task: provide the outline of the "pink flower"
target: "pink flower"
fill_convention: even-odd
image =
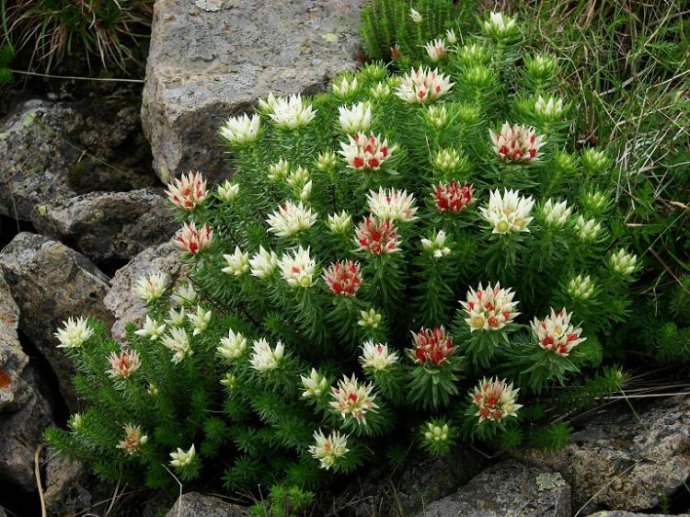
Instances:
[[[479,422],[482,423],[488,421],[498,422],[510,416],[517,416],[517,410],[523,406],[516,404],[518,389],[513,389],[513,385],[496,377],[491,379],[483,378],[474,390],[470,395],[472,402],[477,408],[475,415],[479,417]]]
[[[175,206],[183,210],[189,211],[193,209],[204,200],[207,194],[206,186],[206,182],[199,172],[192,173],[190,172],[179,179],[175,179],[169,184],[167,193],[170,200]]]
[[[446,334],[445,328],[443,326],[432,329],[421,329],[418,333],[413,333],[414,347],[412,351],[415,362],[425,365],[431,364],[437,366],[443,363],[455,350],[452,340],[452,337]]]
[[[537,159],[539,150],[543,143],[543,136],[537,136],[533,128],[517,124],[512,125],[507,122],[505,122],[500,131],[490,131],[490,135],[494,150],[498,158],[504,161],[515,162],[530,162]]]
[[[361,285],[362,279],[359,264],[350,260],[342,261],[338,261],[330,265],[325,271],[323,277],[334,295],[341,296],[354,297]]]
[[[141,367],[140,359],[136,351],[124,350],[118,354],[114,352],[110,354],[109,359],[111,367],[107,372],[111,377],[115,378],[119,377],[127,379]]]
[[[386,139],[381,140],[379,135],[367,135],[360,133],[356,133],[354,137],[348,135],[349,143],[341,142],[341,149],[340,153],[348,163],[348,167],[357,170],[369,170],[367,171],[379,170],[383,163],[390,158],[393,149],[389,147]]]
[[[475,201],[473,194],[473,190],[472,186],[466,183],[462,185],[457,181],[452,181],[448,183],[442,183],[434,187],[433,194],[437,210],[444,212],[458,213],[462,211]]]
[[[368,251],[375,255],[387,254],[399,251],[399,242],[395,227],[391,221],[387,220],[378,220],[368,216],[356,229],[356,236],[355,240],[361,249]]]
[[[571,315],[564,309],[556,313],[552,308],[550,315],[542,320],[535,318],[531,325],[533,331],[539,342],[539,344],[544,350],[551,351],[556,355],[562,357],[568,357],[570,350],[582,342],[587,338],[579,338],[582,332],[581,328],[575,327],[570,323]]]
[[[467,301],[461,303],[468,317],[465,319],[472,332],[479,330],[493,331],[502,329],[512,321],[519,313],[515,310],[518,303],[513,301],[514,293],[509,289],[502,289],[499,282],[494,286],[489,285],[485,290],[480,283],[477,290],[470,288],[467,294]]]
[[[197,229],[194,223],[185,224],[178,232],[175,238],[175,244],[181,251],[189,253],[191,255],[195,255],[200,252],[205,251],[210,245],[213,239],[213,231],[207,224]]]
[[[128,455],[135,455],[139,453],[142,445],[148,441],[148,437],[142,433],[140,426],[135,426],[131,424],[126,424],[124,428],[126,433],[125,438],[118,443],[117,448],[124,450]]]

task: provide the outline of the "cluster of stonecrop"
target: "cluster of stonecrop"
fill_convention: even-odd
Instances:
[[[425,45],[428,61],[396,77],[376,63],[337,78],[329,92],[313,98],[268,96],[253,114],[230,118],[219,131],[232,150],[233,176],[212,190],[201,173],[190,173],[170,183],[168,195],[184,223],[173,241],[193,268],[189,281],[176,287],[161,273],[142,278],[135,288],[150,311],[140,328],[130,328],[127,345],[116,345],[85,320],[69,320],[56,336],[85,372],[76,387],[92,404],[85,414],[72,417],[70,433],[54,437],[55,445],[79,456],[108,458],[112,464],[144,469],[150,481],[170,466],[185,479],[193,479],[201,469],[224,469],[228,486],[252,485],[270,475],[303,484],[318,478],[318,470],[349,471],[386,440],[409,440],[409,429],[425,450],[441,455],[460,437],[490,440],[518,422],[523,405],[555,384],[577,383],[577,373],[602,363],[601,338],[627,314],[627,288],[640,264],[627,250],[612,205],[611,161],[601,149],[566,150],[568,105],[556,95],[557,62],[547,55],[520,55],[518,22],[500,13],[490,13],[477,36],[465,36],[462,44],[453,31]]]

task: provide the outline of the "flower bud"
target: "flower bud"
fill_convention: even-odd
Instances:
[[[413,22],[417,24],[422,23],[423,19],[422,15],[416,10],[412,8],[411,7],[409,14],[409,16],[412,21]]]
[[[607,209],[610,201],[608,196],[600,191],[593,190],[582,193],[581,200],[582,205],[585,210],[593,214],[601,213]]]
[[[485,47],[477,43],[467,44],[457,50],[457,59],[461,66],[468,67],[487,64],[489,60],[489,56]]]
[[[547,99],[545,99],[540,95],[537,99],[534,105],[534,113],[545,121],[556,121],[560,119],[565,112],[562,99],[552,96]]]
[[[286,178],[289,173],[290,169],[290,164],[284,159],[280,157],[279,161],[268,166],[268,173],[267,175],[269,180],[275,182]]]
[[[357,323],[360,326],[367,328],[375,329],[378,328],[382,320],[382,315],[373,309],[373,308],[366,311],[360,311],[360,318]]]
[[[565,174],[570,174],[574,173],[577,169],[577,160],[575,155],[559,150],[554,153],[553,158],[553,165],[555,169],[560,171]]]
[[[498,39],[505,39],[514,36],[520,31],[515,17],[511,17],[500,12],[491,12],[488,20],[485,20],[482,26],[482,30],[485,35]]]
[[[549,55],[537,54],[533,56],[525,58],[525,67],[528,77],[537,82],[543,82],[551,80],[555,76],[558,66],[556,58]]]
[[[580,274],[570,279],[567,285],[567,292],[570,297],[574,299],[583,301],[589,299],[594,293],[594,283],[589,275],[585,276]]]
[[[445,173],[454,172],[460,163],[461,158],[458,152],[453,148],[446,148],[438,151],[432,158],[432,164],[436,170]]]
[[[567,206],[567,201],[556,202],[551,199],[548,199],[543,206],[541,212],[545,224],[550,227],[556,229],[560,229],[564,227],[573,209]]]
[[[352,218],[346,211],[342,211],[337,214],[332,214],[328,216],[327,221],[327,225],[331,233],[336,234],[344,234],[348,232],[352,226]]]
[[[439,259],[447,256],[451,253],[451,249],[446,244],[446,234],[442,229],[428,238],[422,238],[421,241],[422,248],[429,253],[435,259]]]
[[[593,148],[589,148],[583,151],[581,159],[582,159],[582,164],[586,172],[589,174],[603,173],[612,165],[611,160],[603,150]]]
[[[353,77],[343,76],[340,80],[336,81],[332,84],[332,90],[334,94],[338,97],[343,98],[347,98],[352,96],[357,93],[359,88],[359,84],[357,78]]]
[[[466,70],[463,76],[465,83],[470,87],[478,89],[487,88],[491,86],[493,82],[493,77],[490,68],[484,65],[474,65]]]
[[[594,219],[585,220],[585,218],[581,215],[576,219],[575,226],[575,230],[580,240],[584,242],[597,242],[602,235],[603,228],[600,223]]]
[[[309,375],[309,376],[300,375],[301,382],[303,388],[302,397],[307,398],[318,398],[328,391],[329,385],[328,379],[314,368],[313,367]]]
[[[317,158],[316,167],[319,171],[326,172],[332,170],[335,166],[337,162],[337,158],[336,154],[332,151],[325,151],[327,152],[320,153]]]
[[[239,184],[233,183],[228,180],[218,186],[217,193],[217,198],[226,203],[230,203],[236,199],[240,188]]]
[[[441,104],[437,105],[430,105],[427,109],[424,115],[428,123],[438,129],[440,129],[446,126],[450,120],[449,114],[447,109],[444,105]]]
[[[609,264],[614,272],[624,277],[631,277],[637,266],[637,259],[636,255],[632,254],[622,248],[612,254],[609,258]]]

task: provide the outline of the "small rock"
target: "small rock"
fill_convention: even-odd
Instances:
[[[21,232],[0,253],[0,268],[20,309],[19,328],[32,342],[50,364],[57,377],[60,389],[70,409],[74,410],[78,407],[76,394],[72,385],[73,366],[62,350],[57,347],[58,343],[53,333],[69,317],[87,316],[104,320],[108,326],[112,323],[112,317],[103,304],[103,299],[108,289],[108,279],[97,267],[84,256],[60,243],[39,235]]]
[[[123,344],[126,325],[131,322],[138,324],[143,323],[146,313],[145,305],[134,292],[134,288],[138,279],[143,276],[156,272],[165,273],[173,283],[179,278],[185,275],[190,267],[179,261],[179,251],[169,242],[156,246],[150,247],[136,256],[124,267],[118,270],[111,281],[111,286],[104,299],[104,304],[114,317],[115,321],[112,327],[112,337]]]
[[[144,189],[125,192],[101,193],[91,193],[71,198],[62,203],[53,204],[35,215],[34,225],[40,232],[67,242],[96,262],[114,259],[129,259],[149,246],[169,239],[177,227],[164,195],[158,189]]]
[[[643,514],[624,511],[603,511],[588,515],[587,517],[672,517],[668,514],[651,514],[647,513]],[[690,514],[686,513],[681,514],[673,514],[673,517],[690,517]]]
[[[150,169],[150,153],[140,128],[136,97],[131,94],[70,102],[26,101],[16,114],[7,117],[0,130],[0,214],[33,224],[37,229],[65,242],[72,242],[94,260],[128,258],[147,246],[163,241],[170,235],[163,230],[160,194],[145,190],[129,192],[134,189],[143,189],[161,184]],[[112,197],[102,191],[116,191],[121,195]],[[123,246],[125,240],[137,242],[135,246]],[[100,239],[107,243],[98,245],[95,241]],[[143,215],[151,207],[153,214]],[[90,232],[82,238],[79,232]],[[105,246],[112,243],[110,250]]]
[[[425,507],[417,517],[541,517],[546,515],[556,517],[571,517],[571,490],[569,485],[559,474],[527,466],[511,458],[487,469],[478,475],[452,495],[436,501]]]
[[[194,492],[189,492],[181,496],[166,515],[168,517],[248,517],[250,512],[244,507],[228,503],[216,497],[207,496]]]
[[[257,100],[272,92],[277,95],[318,92],[336,74],[357,67],[359,11],[365,0],[282,0],[235,0],[231,1],[199,0],[195,5],[186,0],[158,0],[155,5],[142,109],[142,125],[152,147],[155,173],[165,182],[190,170],[201,170],[212,182],[228,175],[227,157],[218,137],[219,126],[228,117],[250,110]],[[339,44],[328,43],[321,34],[337,34]]]
[[[352,483],[333,500],[331,515],[359,517],[375,515],[385,516],[392,515],[407,515],[433,501],[451,494],[487,466],[488,460],[468,447],[459,445],[449,454],[439,458],[420,453],[414,455],[407,460],[400,471],[391,473],[390,468],[374,468],[366,475]]]
[[[21,375],[29,361],[28,357],[23,351],[17,335],[17,329],[19,318],[19,310],[11,294],[9,286],[0,271],[0,412],[15,410],[24,403],[23,396],[26,392],[26,385],[21,379]]]
[[[23,381],[29,386],[27,399],[22,408],[15,412],[0,414],[0,474],[0,480],[7,480],[28,492],[36,490],[36,484],[34,472],[34,460],[35,452],[42,442],[42,432],[53,423],[52,409],[49,402],[37,387],[37,376],[33,370],[32,366],[27,366],[22,375]]]
[[[59,516],[76,515],[91,508],[94,502],[92,494],[86,486],[84,481],[89,477],[83,464],[77,461],[73,461],[54,450],[48,449],[45,455],[46,459],[44,485],[44,495],[46,508],[50,516]]]
[[[653,509],[660,504],[659,496],[671,494],[685,483],[690,473],[690,396],[658,401],[646,409],[638,405],[635,415],[625,408],[612,408],[587,423],[583,429],[574,433],[570,444],[556,454],[538,450],[517,451],[515,455],[523,461],[558,470],[573,487],[573,504],[576,510],[582,510],[590,513],[602,509],[634,511]]]

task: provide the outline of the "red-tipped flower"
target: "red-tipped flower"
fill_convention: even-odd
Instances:
[[[518,390],[520,389],[514,389],[512,383],[508,383],[504,380],[495,377],[490,379],[483,378],[469,395],[477,410],[475,414],[478,418],[480,423],[490,421],[497,422],[501,422],[504,418],[517,416],[517,411],[523,406],[516,403]]]
[[[361,249],[368,251],[375,255],[387,254],[399,251],[399,242],[396,230],[394,224],[388,220],[378,220],[372,217],[368,217],[357,227],[355,240]]]
[[[204,200],[207,194],[206,183],[202,176],[199,172],[190,172],[179,179],[175,179],[169,184],[167,193],[170,200],[178,209],[189,211],[193,209]]]
[[[362,279],[359,264],[350,260],[342,261],[338,261],[330,265],[325,271],[323,277],[334,295],[339,296],[354,297],[361,285]]]
[[[540,346],[545,350],[553,352],[556,356],[563,357],[568,356],[571,350],[586,339],[580,337],[582,330],[580,327],[574,327],[570,322],[572,314],[569,314],[564,307],[561,311],[557,312],[552,309],[550,315],[541,320],[535,318],[531,325],[533,331],[538,340]]]
[[[455,350],[452,340],[452,337],[446,334],[445,328],[443,326],[432,329],[421,329],[418,333],[413,333],[414,347],[412,351],[415,362],[425,365],[432,365],[437,366],[443,363]]]
[[[380,135],[367,135],[358,133],[353,136],[348,135],[348,143],[342,142],[340,154],[345,158],[349,168],[356,170],[374,171],[379,170],[383,163],[390,158],[394,148],[389,146],[386,139],[381,139]]]
[[[435,204],[438,211],[443,212],[458,213],[464,210],[475,201],[473,194],[473,190],[472,186],[466,183],[462,185],[457,181],[452,181],[448,183],[442,183],[434,187],[433,195],[435,200]]]
[[[185,224],[178,232],[175,238],[175,245],[182,251],[194,255],[209,248],[213,238],[213,231],[207,224],[197,229],[194,223]]]
[[[511,125],[506,121],[499,131],[490,131],[490,135],[496,156],[502,161],[513,162],[531,162],[537,159],[540,148],[544,143],[543,136],[536,134],[534,129],[527,126],[516,124]]]

